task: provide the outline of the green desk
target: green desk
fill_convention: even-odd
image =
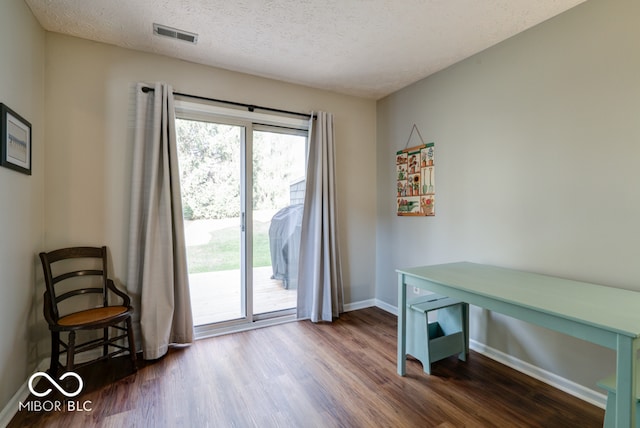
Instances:
[[[404,377],[406,365],[406,313],[407,287],[416,287],[427,290],[538,325],[615,350],[617,354],[617,379],[616,386],[618,397],[616,409],[616,427],[635,427],[635,399],[631,392],[636,390],[636,354],[640,344],[640,292],[563,279],[515,270],[465,262],[455,263],[411,268],[398,270],[398,374]]]

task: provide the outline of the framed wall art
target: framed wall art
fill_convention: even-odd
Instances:
[[[418,146],[404,149],[396,153],[397,194],[396,199],[398,216],[435,216],[435,162],[434,143],[428,143]]]
[[[17,171],[26,174],[31,175],[31,154],[32,150],[31,129],[31,124],[26,120],[4,104],[0,104],[0,165]]]

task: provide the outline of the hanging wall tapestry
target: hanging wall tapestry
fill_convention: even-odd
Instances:
[[[434,162],[434,142],[398,151],[396,155],[397,189],[397,216],[434,216],[435,179]]]

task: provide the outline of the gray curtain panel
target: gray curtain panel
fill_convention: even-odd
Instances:
[[[319,111],[315,120],[311,117],[309,129],[309,148],[306,183],[306,190],[302,222],[299,265],[297,314],[298,318],[309,318],[312,322],[331,321],[343,311],[343,290],[337,220],[335,172],[335,160],[333,114]]]
[[[136,90],[136,122],[131,190],[131,210],[127,285],[140,299],[138,311],[140,318],[139,322],[141,347],[145,359],[158,359],[166,353],[170,344],[185,344],[193,342],[193,324],[189,288],[176,144],[174,100],[171,86],[157,82],[151,91],[143,92],[142,87],[150,85],[138,84]]]

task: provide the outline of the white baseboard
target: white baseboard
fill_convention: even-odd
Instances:
[[[347,304],[344,305],[344,312],[347,312],[366,308],[373,307],[377,307],[397,316],[397,308],[382,301],[378,299],[370,299],[368,300],[360,301]]]
[[[392,314],[396,316],[398,315],[398,312],[397,307],[391,305],[383,301],[376,299],[376,306],[386,311],[387,312]]]
[[[376,306],[376,300],[374,299],[371,299],[367,300],[356,302],[345,304],[343,306],[344,312],[346,312],[353,311],[370,307]]]
[[[604,409],[606,406],[606,394],[604,394],[574,382],[538,367],[474,340],[470,340],[470,348],[479,353],[498,362],[534,378],[541,381],[591,404]],[[397,307],[376,299],[375,298],[376,306],[384,310],[397,316]]]
[[[606,406],[606,394],[603,394],[538,367],[474,340],[470,340],[470,348],[479,353],[498,362],[552,386],[591,404],[604,409]]]
[[[17,412],[19,408],[19,403],[24,401],[29,397],[30,393],[28,386],[28,381],[27,379],[10,400],[0,413],[0,427],[5,428]],[[96,349],[81,353],[75,363],[80,363],[97,358],[101,355],[101,349]],[[46,357],[38,364],[34,371],[34,372],[43,372],[49,369],[50,363],[50,357]]]
[[[6,427],[17,412],[19,408],[19,403],[25,401],[29,397],[30,393],[27,380],[23,384],[9,401],[0,413],[0,427]],[[39,363],[34,372],[43,371],[47,370],[49,367],[49,357]]]

